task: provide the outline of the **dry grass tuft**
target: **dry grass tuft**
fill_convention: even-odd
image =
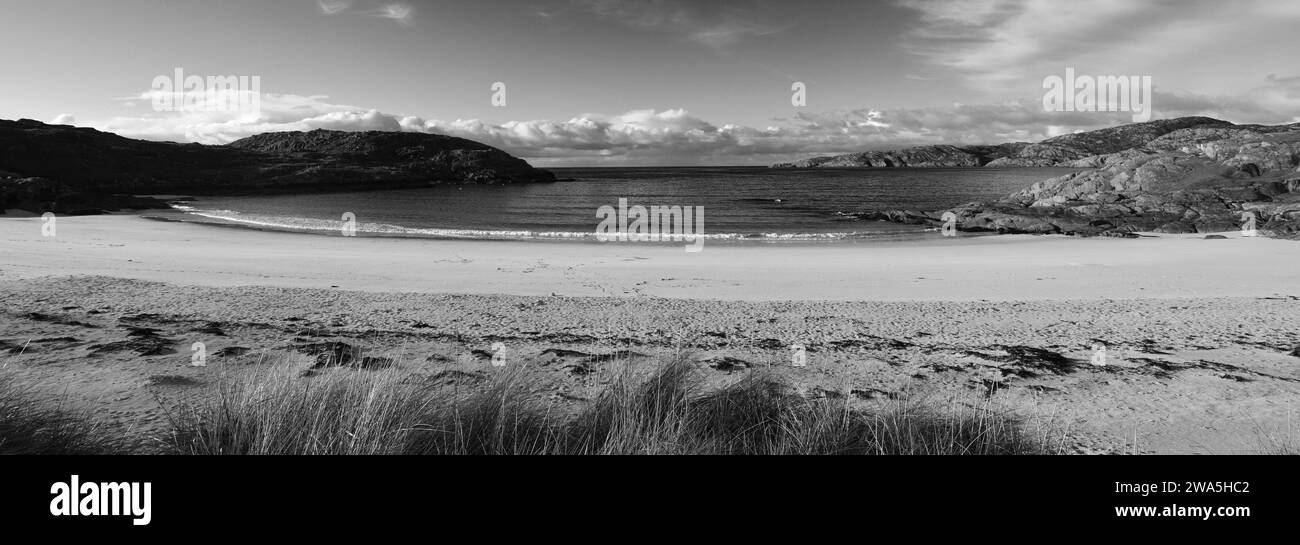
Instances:
[[[945,406],[904,399],[870,411],[851,408],[847,400],[810,400],[798,395],[774,375],[757,370],[731,386],[706,393],[703,378],[689,359],[679,357],[663,361],[653,373],[639,378],[629,368],[614,379],[609,387],[577,415],[564,414],[530,395],[519,369],[503,371],[483,389],[466,394],[406,381],[395,371],[337,372],[304,381],[289,374],[222,382],[208,401],[185,408],[173,422],[176,431],[168,443],[172,451],[184,454],[709,454],[1048,454],[1057,451],[1026,431],[1021,420],[986,406],[971,407],[951,402]]]

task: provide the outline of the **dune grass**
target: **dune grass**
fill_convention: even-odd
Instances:
[[[706,392],[703,378],[688,359],[679,357],[661,363],[651,374],[639,376],[629,368],[615,376],[605,391],[576,413],[536,399],[518,368],[501,372],[485,387],[467,393],[426,385],[392,371],[330,373],[309,379],[281,375],[223,382],[207,400],[184,408],[173,416],[174,435],[168,439],[169,450],[181,454],[470,454],[478,455],[541,454],[1046,454],[1056,452],[1043,438],[1029,433],[1021,420],[989,407],[958,405],[937,406],[917,400],[894,401],[874,410],[853,409],[847,400],[810,400],[798,395],[773,374],[757,371],[729,386]]]
[[[118,435],[105,429],[88,414],[41,398],[31,388],[21,384],[10,375],[0,375],[0,455],[86,455],[123,453],[127,450],[117,439]]]
[[[1289,456],[1300,455],[1300,445],[1297,441],[1297,434],[1292,424],[1292,414],[1288,413],[1286,427],[1268,428],[1257,424],[1255,432],[1258,438],[1259,445],[1259,453],[1266,455],[1282,455]]]

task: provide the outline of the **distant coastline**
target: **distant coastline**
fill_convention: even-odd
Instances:
[[[1092,170],[1046,180],[999,199],[972,203],[951,209],[887,211],[860,215],[864,219],[936,226],[945,223],[944,215],[952,214],[958,230],[1014,233],[1128,237],[1142,231],[1165,233],[1219,233],[1237,230],[1265,236],[1300,238],[1300,123],[1274,126],[1236,124],[1212,118],[1190,117],[1150,122],[1061,136],[1035,144],[1020,143],[977,147],[931,146],[888,152],[872,152],[810,159],[773,168],[819,168],[867,165],[893,167],[981,166],[986,167],[1067,166]]]
[[[947,214],[956,216],[955,229],[970,232],[1128,236],[1140,231],[1172,233],[1217,233],[1255,225],[1265,236],[1300,237],[1300,123],[1278,126],[1242,125],[1200,116],[1148,122],[1055,137],[1036,144],[1016,143],[985,146],[928,146],[895,151],[858,153],[775,165],[771,172],[841,168],[995,168],[1062,167],[1092,170],[1024,184],[999,195],[938,207],[901,207],[891,210],[848,209],[842,212],[856,219],[940,228]],[[93,214],[124,209],[165,208],[167,202],[137,195],[163,193],[199,195],[302,194],[429,187],[444,184],[528,184],[558,181],[556,175],[489,146],[463,139],[424,133],[322,131],[262,134],[222,146],[185,145],[132,140],[94,130],[22,120],[0,122],[0,168],[0,209],[19,209],[37,213]],[[577,233],[581,230],[520,228],[501,230],[518,233]],[[719,234],[747,236],[764,232],[722,229]],[[486,232],[495,229],[456,229]]]

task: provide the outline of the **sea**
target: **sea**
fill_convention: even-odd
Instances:
[[[940,210],[975,201],[998,199],[1040,181],[1076,171],[1062,168],[959,168],[937,169],[859,168],[786,170],[757,167],[551,168],[561,180],[555,183],[499,185],[453,184],[414,189],[296,195],[205,197],[179,204],[168,219],[261,229],[332,235],[350,223],[356,236],[373,236],[495,240],[596,241],[601,207],[618,208],[622,199],[628,207],[674,206],[703,208],[705,240],[743,243],[858,240],[935,236],[934,228],[856,219],[854,213],[895,210]]]

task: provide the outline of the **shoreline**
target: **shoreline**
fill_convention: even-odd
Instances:
[[[377,231],[360,229],[367,224],[358,224],[357,238],[384,238],[447,241],[463,241],[545,243],[604,244],[595,232],[476,230],[444,228],[417,228],[386,224],[378,224],[391,230]],[[912,230],[851,232],[761,233],[744,234],[740,233],[704,234],[705,244],[715,245],[812,244],[861,243],[921,240],[937,238],[938,228],[918,227]],[[151,211],[134,214],[151,221],[243,229],[267,232],[339,237],[340,227],[309,227],[262,223],[252,220],[238,220],[192,211],[174,209],[170,211]],[[677,247],[691,242],[683,241],[642,241],[638,243],[670,247]],[[997,236],[997,233],[965,233],[964,237]],[[430,234],[438,231],[449,233],[475,233],[462,235],[450,234]]]

